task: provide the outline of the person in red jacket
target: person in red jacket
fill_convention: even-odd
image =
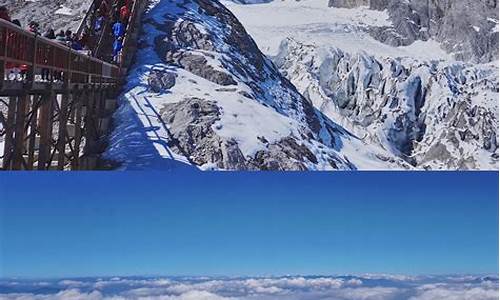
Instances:
[[[129,16],[130,12],[128,7],[125,5],[123,5],[120,9],[120,19],[122,23],[126,24],[128,21]]]
[[[8,9],[4,6],[0,6],[0,19],[3,19],[7,21],[11,22],[11,20]]]

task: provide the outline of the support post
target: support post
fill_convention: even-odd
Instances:
[[[37,138],[38,128],[37,123],[38,119],[38,115],[39,101],[41,101],[41,96],[37,94],[32,96],[32,107],[31,105],[32,113],[31,118],[29,126],[29,130],[28,153],[28,157],[27,168],[32,171],[34,165],[36,148],[38,147],[37,142]]]
[[[23,169],[24,161],[23,155],[25,151],[25,126],[26,110],[29,97],[29,94],[24,94],[18,97],[16,112],[15,126],[14,149],[12,167],[12,169],[17,170]]]
[[[74,155],[71,166],[72,170],[78,170],[80,167],[80,149],[82,137],[82,118],[83,120],[82,107],[83,107],[82,102],[87,93],[83,94],[79,93],[74,95],[75,107],[75,121],[74,119],[75,124],[74,151]]]
[[[58,140],[57,144],[58,158],[58,170],[64,170],[65,163],[66,149],[67,125],[69,101],[70,94],[67,89],[62,95],[61,100],[60,110],[58,124],[59,122]]]
[[[6,130],[4,148],[3,169],[8,170],[12,169],[11,163],[14,150],[14,133],[15,125],[14,127],[15,122],[17,97],[9,97],[9,102],[7,115],[6,126]]]
[[[40,142],[38,162],[38,170],[44,170],[48,169],[48,165],[51,153],[52,139],[52,125],[53,103],[55,99],[56,95],[51,91],[43,96],[40,111],[40,120],[39,124],[40,138]]]

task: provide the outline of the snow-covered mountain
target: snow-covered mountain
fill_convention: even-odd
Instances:
[[[232,13],[217,1],[209,0],[152,1],[143,21],[144,34],[140,42],[141,48],[138,54],[138,60],[129,75],[129,81],[120,110],[115,115],[116,125],[106,157],[117,162],[125,169],[159,168],[157,162],[164,158],[180,159],[205,169],[261,170],[395,169],[410,168],[408,164],[377,145],[365,143],[327,117],[312,105],[280,72],[270,59],[263,55],[255,43]]]
[[[223,2],[241,21],[263,51],[269,56],[303,96],[324,114],[369,144],[377,145],[420,169],[498,169],[498,61],[488,62],[498,55],[498,14],[495,3],[480,1],[470,5],[463,0],[466,9],[482,5],[481,10],[476,9],[476,17],[468,16],[463,20],[481,19],[477,28],[486,38],[476,43],[477,49],[462,43],[461,52],[453,52],[446,41],[455,39],[463,28],[450,29],[449,18],[454,19],[459,12],[465,13],[465,8],[458,9],[455,4],[447,5],[449,11],[434,12],[435,7],[428,6],[427,12],[432,18],[423,23],[422,9],[412,1],[337,1],[305,0],[301,1],[275,1],[265,4],[243,5],[228,1]],[[429,34],[409,35],[404,32],[420,19],[418,30],[426,31],[424,24],[440,22],[439,31],[433,26]],[[414,9],[413,19],[407,18],[407,27],[394,15],[394,9],[400,9],[403,4],[409,9]],[[389,33],[402,39],[400,45],[376,33]],[[472,33],[467,28],[462,34],[467,40]],[[442,9],[444,1],[431,1]],[[475,61],[485,61],[479,65],[471,64]],[[456,57],[470,60],[457,62]]]

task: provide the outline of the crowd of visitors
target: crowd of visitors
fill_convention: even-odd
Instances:
[[[40,24],[35,21],[30,21],[27,25],[26,30],[67,46],[79,52],[92,56],[97,55],[97,47],[100,41],[107,39],[112,39],[111,49],[105,49],[111,51],[110,55],[105,55],[101,54],[99,58],[111,62],[120,63],[121,59],[121,52],[123,48],[123,40],[126,30],[134,0],[96,0],[94,3],[94,11],[87,20],[86,27],[78,34],[74,33],[70,30],[61,30],[57,31],[52,28],[48,28],[43,35],[40,31]],[[12,23],[22,28],[22,23],[18,20],[12,20],[7,6],[0,6],[0,18]],[[51,80],[55,78],[57,80],[59,76],[53,74],[47,69],[42,69],[42,80]],[[29,67],[16,65],[17,66],[6,66],[11,68],[16,69],[22,74],[26,72]],[[106,30],[108,25],[110,30]]]
[[[120,54],[123,47],[123,39],[130,16],[131,8],[132,10],[133,0],[100,0],[100,3],[98,7],[96,17],[93,26],[93,31],[95,35],[99,36],[107,23],[111,24],[112,33],[114,41],[112,45],[112,61],[119,63],[120,61]]]

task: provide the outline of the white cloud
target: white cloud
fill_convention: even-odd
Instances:
[[[103,295],[98,291],[93,291],[89,293],[83,293],[76,289],[70,289],[64,290],[59,292],[55,294],[50,294],[46,295],[38,294],[38,295],[27,293],[20,293],[6,294],[0,295],[0,299],[5,300],[101,300],[105,299]]]
[[[62,280],[58,282],[59,285],[71,287],[81,287],[87,285],[87,283],[79,281],[73,280]]]
[[[425,289],[418,295],[409,299],[412,300],[440,300],[444,299],[449,300],[498,300],[499,296],[498,285],[496,289],[491,288],[477,287],[465,289],[463,288],[450,288],[437,286],[432,288]]]
[[[47,290],[34,295],[31,291],[41,288],[39,282],[20,281],[13,285],[6,281],[0,283],[0,292],[3,284],[11,292],[13,288],[16,293],[0,294],[1,300],[101,300],[126,300],[130,299],[147,300],[334,300],[486,300],[498,299],[498,278],[483,279],[479,277],[424,277],[418,278],[408,277],[407,281],[398,276],[392,278],[386,275],[361,277],[352,276],[324,277],[301,277],[235,278],[121,278],[45,281],[43,286]]]

